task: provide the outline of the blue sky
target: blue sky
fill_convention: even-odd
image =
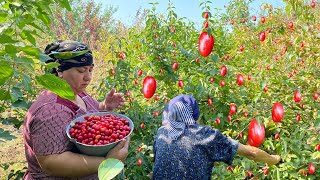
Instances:
[[[137,10],[141,7],[143,9],[147,9],[153,7],[148,3],[157,1],[153,0],[93,0],[96,2],[101,3],[104,5],[111,5],[118,8],[118,11],[114,15],[115,19],[120,19],[124,24],[129,25],[132,23]],[[196,0],[171,0],[176,9],[175,13],[176,12],[179,17],[186,17],[197,24],[201,24],[203,22],[203,18],[201,16],[202,11],[198,4],[204,1]],[[282,0],[255,0],[252,5],[251,9],[256,10],[253,12],[258,12],[262,3],[266,3],[271,4],[275,7],[279,7],[283,6]],[[165,14],[168,6],[168,0],[158,0],[157,12]],[[212,3],[211,10],[215,8],[220,8],[223,10],[225,5],[230,1],[227,0],[211,0]]]

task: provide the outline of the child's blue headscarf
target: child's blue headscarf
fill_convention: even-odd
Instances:
[[[179,95],[172,99],[166,107],[163,113],[162,121],[163,127],[164,125],[168,129],[169,137],[174,140],[175,140],[180,136],[182,135],[186,127],[190,125],[195,124],[200,114],[199,108],[196,100],[191,96],[182,94],[183,95]]]

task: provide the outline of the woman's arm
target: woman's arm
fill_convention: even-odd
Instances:
[[[239,144],[237,152],[238,154],[247,158],[255,161],[267,163],[270,166],[277,164],[280,160],[281,159],[279,155],[271,155],[260,149],[252,146],[246,145],[244,145],[240,143]]]
[[[85,156],[87,155],[78,154],[68,151],[61,154],[56,154],[44,156],[37,156],[38,161],[42,169],[48,176],[67,177],[82,177],[97,173],[98,168],[100,164],[105,158],[103,157]]]
[[[65,177],[82,177],[97,173],[98,172],[98,168],[102,161],[108,158],[115,158],[124,161],[128,154],[128,149],[130,138],[129,138],[122,141],[114,148],[108,153],[106,157],[97,157],[74,153],[68,151],[61,154],[57,154],[42,156],[37,155],[38,161],[42,169],[46,174],[50,176]]]

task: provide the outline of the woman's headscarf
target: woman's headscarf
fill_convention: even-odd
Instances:
[[[190,125],[195,124],[197,120],[199,117],[200,113],[197,101],[191,96],[182,94],[182,95],[177,96],[171,100],[164,110],[162,118],[162,123],[168,130],[168,134],[171,139],[175,140],[183,134],[186,127]]]
[[[61,41],[63,40],[59,40],[57,41],[52,43],[46,46],[45,51],[45,53],[49,55],[52,58],[45,63],[56,62],[60,64],[57,68],[55,68],[50,72],[57,75],[57,72],[61,72],[69,69],[73,67],[80,67],[84,66],[93,65],[93,58],[91,50],[84,44],[80,42],[76,41],[69,40]]]

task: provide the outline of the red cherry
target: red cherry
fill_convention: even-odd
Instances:
[[[140,166],[142,165],[142,160],[139,158],[137,161],[137,165]]]
[[[228,115],[228,120],[230,123],[232,118],[231,115]]]
[[[237,78],[237,84],[241,86],[244,82],[244,78],[242,74],[239,74]]]
[[[197,64],[199,62],[199,58],[197,57],[195,61],[196,61]]]
[[[269,91],[268,90],[268,87],[266,85],[263,90],[265,92]]]
[[[249,178],[252,177],[253,174],[249,171],[248,170],[247,174]]]
[[[137,78],[134,82],[134,84],[138,84],[139,82]]]
[[[140,147],[136,150],[139,152],[141,152],[142,151],[142,147]]]
[[[302,98],[302,97],[299,91],[297,89],[294,94],[294,101],[296,102],[300,102]]]
[[[310,163],[308,167],[308,171],[310,175],[314,174],[315,171],[315,167],[313,163]]]
[[[252,16],[254,22],[255,20],[256,22],[256,16]]]
[[[278,102],[274,103],[274,104],[272,108],[272,118],[274,122],[279,122],[283,119],[284,115],[284,110],[282,104]]]
[[[248,75],[248,80],[251,80],[251,75]]]
[[[212,105],[212,99],[210,98],[209,97],[207,101],[209,106]]]
[[[201,55],[205,57],[209,56],[210,52],[211,53],[214,46],[214,39],[211,33],[209,37],[207,32],[202,32],[200,35],[198,42],[198,49]]]
[[[207,12],[204,13],[204,18],[207,19],[209,18],[209,13]]]
[[[211,84],[212,83],[214,83],[214,78],[212,76],[210,79]]]
[[[266,175],[268,174],[268,168],[266,168],[268,167],[264,168],[263,172],[265,176]]]
[[[159,113],[157,110],[156,113],[155,111],[153,116],[155,117],[158,117]]]
[[[261,22],[262,24],[265,23],[265,17],[263,15],[261,18]]]
[[[263,42],[265,40],[266,36],[265,32],[262,31],[262,33],[261,31],[259,37],[261,42]]]
[[[239,48],[239,49],[242,53],[244,50],[244,46],[242,44]]]
[[[280,138],[280,134],[278,133],[276,133],[274,137],[276,138],[274,139],[279,139]]]
[[[314,92],[313,96],[314,100],[318,100],[319,95],[318,94],[317,92]]]
[[[220,118],[216,118],[216,123],[219,124],[220,124]]]
[[[236,105],[232,103],[231,105],[230,103],[229,110],[229,114],[231,115],[235,113],[236,111]]]
[[[244,117],[247,117],[248,113],[246,112],[244,112]]]
[[[172,66],[173,70],[177,70],[178,66],[178,63],[177,62],[173,62]]]
[[[142,74],[142,70],[138,70],[138,76],[141,76]]]
[[[320,144],[317,144],[316,147],[316,151],[320,151]]]
[[[207,21],[205,22],[204,23],[204,28],[208,28],[208,24],[209,25]]]
[[[296,114],[296,120],[299,122],[301,118],[300,114]]]
[[[293,22],[289,22],[288,25],[290,29],[293,29],[294,25]]]
[[[241,138],[243,137],[243,133],[239,133],[238,135],[240,139]]]
[[[110,75],[114,75],[115,74],[115,70],[113,68],[110,73],[112,74]]]
[[[231,20],[230,23],[232,25],[234,25],[234,20]]]
[[[226,170],[232,172],[233,172],[234,169],[232,167],[228,166],[227,166]]]
[[[271,31],[271,29],[269,27],[267,30],[267,33],[270,33]]]
[[[183,80],[179,80],[178,82],[178,86],[181,88],[183,88],[184,85]]]
[[[263,143],[265,136],[265,130],[263,122],[262,122],[260,126],[258,122],[256,119],[254,119],[250,122],[248,132],[248,143],[252,146],[258,147],[259,146]]]
[[[220,85],[221,87],[225,86],[225,81],[223,80],[220,81]]]
[[[118,56],[119,58],[123,60],[125,57],[125,56],[121,51]]]
[[[223,78],[227,73],[227,67],[226,66],[222,66],[220,69],[220,74]]]
[[[143,129],[145,126],[144,122],[143,124],[142,122],[140,125],[140,129],[141,127]]]
[[[315,8],[316,5],[314,1],[311,2],[311,7],[314,8]]]

